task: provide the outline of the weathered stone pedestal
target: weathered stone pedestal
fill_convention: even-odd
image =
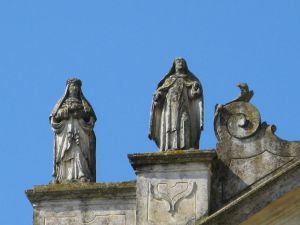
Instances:
[[[195,150],[191,151],[173,151],[152,153],[132,154],[128,156],[133,167],[137,175],[137,181],[117,183],[83,183],[53,184],[41,186],[36,186],[32,189],[26,191],[27,196],[32,204],[34,210],[33,225],[192,225],[198,219],[208,214],[209,208],[211,176],[211,163],[216,153],[213,151],[206,151]]]
[[[26,191],[26,193],[33,206],[34,212],[33,225],[135,225],[136,201],[136,195],[135,182],[125,182],[123,183],[110,183],[106,184],[100,183],[89,183],[57,184],[41,186],[35,186],[33,189]]]
[[[130,161],[137,174],[136,192],[137,202],[136,225],[185,225],[194,224],[194,221],[208,214],[209,207],[211,176],[211,162],[215,155],[214,151],[206,151],[194,150],[192,151],[172,151],[155,153],[135,154],[129,155]]]

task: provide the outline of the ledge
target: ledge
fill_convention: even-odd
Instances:
[[[31,203],[34,203],[46,200],[75,199],[100,198],[108,199],[121,198],[135,198],[136,192],[136,181],[126,181],[128,182],[104,183],[79,183],[57,184],[41,185],[35,186],[31,189],[25,191],[26,194]]]
[[[162,152],[148,153],[140,153],[128,154],[128,157],[131,164],[134,170],[141,166],[151,165],[162,164],[188,163],[193,162],[207,162],[211,161],[216,157],[216,153],[214,149],[210,150],[171,150]]]

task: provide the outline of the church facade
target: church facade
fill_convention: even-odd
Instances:
[[[81,81],[74,79],[68,83],[65,95],[58,103],[51,115],[57,142],[54,164],[54,179],[51,184],[35,186],[25,192],[33,207],[33,225],[239,225],[298,225],[300,220],[300,141],[286,141],[276,136],[276,127],[261,121],[259,110],[250,101],[254,94],[245,83],[238,84],[241,92],[236,99],[216,106],[214,121],[215,134],[218,141],[216,149],[197,149],[201,131],[203,130],[203,94],[200,82],[188,69],[185,61],[176,59],[170,71],[158,86],[153,101],[150,129],[150,138],[156,142],[160,151],[149,153],[137,153],[128,155],[129,162],[136,174],[136,180],[116,183],[95,183],[95,168],[93,163],[95,151],[91,134],[96,117],[91,106],[81,92]]]

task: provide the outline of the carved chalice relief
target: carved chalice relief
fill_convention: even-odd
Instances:
[[[154,199],[162,201],[162,200],[166,201],[169,205],[169,211],[172,215],[173,216],[176,212],[176,207],[180,202],[181,200],[190,196],[194,190],[195,182],[175,182],[171,183],[164,183],[150,184],[150,190],[152,195]]]

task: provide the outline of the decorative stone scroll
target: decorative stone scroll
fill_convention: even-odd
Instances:
[[[232,197],[250,185],[269,174],[271,172],[284,165],[300,155],[300,141],[292,142],[280,139],[275,135],[276,127],[273,125],[269,125],[265,122],[262,123],[260,114],[256,107],[250,103],[250,101],[254,93],[250,91],[247,84],[242,83],[237,86],[241,89],[241,94],[234,100],[223,105],[220,104],[216,106],[214,125],[215,133],[218,140],[217,149],[217,154],[224,167],[222,173],[223,197],[226,200]]]

